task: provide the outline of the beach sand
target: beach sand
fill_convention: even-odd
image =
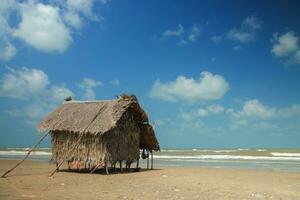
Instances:
[[[140,199],[144,200],[149,199],[190,199],[217,200],[236,199],[240,200],[245,199],[265,199],[300,200],[300,173],[294,173],[252,170],[196,168],[169,168],[150,170],[143,170],[139,172],[129,173],[122,173],[105,175],[100,172],[96,174],[65,172],[60,172],[55,174],[54,178],[48,178],[49,172],[55,168],[53,164],[38,162],[26,161],[14,171],[6,178],[0,178],[0,199],[73,199]],[[17,162],[0,160],[0,174]]]

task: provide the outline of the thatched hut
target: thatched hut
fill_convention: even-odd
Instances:
[[[52,161],[59,163],[66,161],[80,163],[91,168],[91,166],[107,166],[110,164],[115,167],[116,162],[120,162],[125,161],[129,164],[139,160],[140,156],[140,150],[148,152],[158,151],[160,148],[153,129],[149,122],[147,115],[140,106],[135,96],[128,96],[124,95],[113,100],[97,101],[66,101],[60,106],[46,117],[38,126],[38,130],[42,132],[49,130],[52,138]]]

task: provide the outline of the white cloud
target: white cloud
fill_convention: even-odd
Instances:
[[[233,28],[228,31],[227,36],[229,39],[243,43],[250,42],[255,40],[257,30],[260,29],[261,25],[261,23],[257,18],[253,16],[248,16],[250,17],[246,17],[238,28]]]
[[[191,41],[196,41],[198,36],[199,36],[200,32],[201,29],[196,25],[194,24],[191,29],[189,36],[188,34],[188,39]]]
[[[274,43],[272,48],[271,53],[279,57],[286,56],[294,52],[299,48],[298,43],[299,39],[295,34],[293,31],[291,31],[279,36],[278,33],[274,33],[273,36],[273,43]]]
[[[204,117],[208,115],[209,114],[207,110],[200,108],[198,109],[196,114],[198,115],[196,116],[203,117]]]
[[[118,87],[120,85],[120,81],[117,79],[116,79],[112,81],[111,84]]]
[[[15,1],[9,0],[3,0],[1,1],[0,2],[0,60],[4,61],[8,61],[13,57],[15,56],[17,51],[14,45],[10,43],[9,37],[11,33],[11,29],[7,21],[7,20],[10,16],[10,14],[11,10],[15,9],[15,5],[16,5]]]
[[[75,12],[68,11],[64,13],[64,19],[66,22],[67,23],[73,27],[77,29],[80,29],[81,28],[83,23],[82,24],[82,20],[79,14]]]
[[[101,17],[97,15],[94,14],[93,9],[94,5],[96,1],[94,0],[68,0],[66,1],[62,1],[62,3],[65,3],[65,8],[64,19],[68,24],[77,29],[81,28],[85,19],[86,18],[90,20],[96,21],[100,21]],[[103,0],[98,2],[105,4],[108,2]]]
[[[242,23],[242,27],[245,29],[249,29],[254,30],[261,28],[261,23],[256,17],[252,16],[247,16],[249,17],[246,17]]]
[[[211,40],[214,44],[219,44],[222,40],[222,36],[213,36],[212,35]]]
[[[14,0],[0,0],[0,60],[7,61],[17,54],[17,48],[13,41],[15,38],[19,38],[27,44],[38,50],[49,53],[60,53],[66,51],[73,41],[72,34],[82,28],[86,21],[90,20],[95,21],[101,21],[102,17],[97,13],[97,16],[93,11],[94,5],[97,3],[106,4],[108,0],[51,0],[49,1],[33,0],[18,1]],[[16,19],[16,21],[12,21],[11,19]]]
[[[291,64],[300,64],[300,50],[297,50],[297,51],[292,57],[290,61]]]
[[[193,78],[188,78],[184,76],[178,76],[176,80],[171,82],[163,83],[158,80],[155,81],[150,92],[150,97],[168,101],[176,101],[181,100],[185,101],[208,100],[214,100],[222,98],[229,89],[229,85],[224,78],[220,75],[215,75],[207,71],[201,73],[198,81]]]
[[[217,114],[223,113],[225,109],[224,108],[224,107],[218,104],[213,104],[209,106],[208,105],[207,110],[212,113]]]
[[[73,92],[64,86],[52,86],[51,90],[52,94],[52,98],[57,101],[62,101],[66,98],[70,96],[74,97],[75,96]]]
[[[103,85],[103,83],[99,81],[92,79],[88,78],[84,78],[81,83],[78,84],[79,87],[84,90],[84,93],[83,98],[88,100],[92,100],[96,98],[96,94],[94,90],[97,87]]]
[[[70,31],[65,25],[60,17],[59,8],[53,6],[40,3],[35,4],[33,1],[28,1],[30,2],[21,4],[21,21],[17,29],[14,30],[14,36],[19,38],[23,40],[28,44],[39,50],[47,52],[62,52],[66,50],[69,46],[72,41]]]
[[[174,30],[169,30],[171,29],[166,30],[163,32],[163,36],[167,37],[170,36],[177,36],[177,37],[182,35],[184,33],[184,29],[182,25],[180,24],[178,24],[178,29]]]
[[[179,117],[186,121],[190,121],[194,119],[195,119],[196,114],[194,113],[184,112],[180,114],[179,113]]]
[[[213,104],[203,108],[198,108],[188,112],[181,112],[179,115],[179,117],[186,121],[189,121],[198,120],[198,118],[202,118],[206,117],[210,115],[216,115],[224,113],[225,110],[224,107],[218,104]]]
[[[10,109],[3,111],[13,117],[25,117],[25,120],[23,121],[27,122],[27,123],[35,126],[38,122],[38,120],[40,120],[52,111],[57,105],[58,104],[54,103],[51,99],[42,99],[38,100],[33,101],[35,102],[30,102],[30,103],[23,107],[21,107]]]
[[[240,114],[243,116],[250,117],[257,117],[266,118],[274,116],[275,112],[275,109],[269,108],[260,103],[258,100],[254,99],[252,100],[250,100],[246,101]]]
[[[229,39],[239,41],[243,43],[251,41],[254,39],[254,35],[251,33],[247,32],[243,32],[237,29],[231,29],[227,34],[227,35]]]
[[[278,110],[277,115],[278,117],[287,118],[300,117],[300,105],[298,104],[297,104],[284,108],[280,108],[276,110]]]
[[[10,72],[3,75],[3,76],[0,80],[1,83],[0,88],[0,96],[4,96],[14,98],[20,99],[24,99],[32,95],[36,95],[39,94],[44,91],[46,87],[49,83],[48,76],[43,71],[36,69],[29,69],[25,67],[21,68],[23,69],[17,70],[16,70],[9,68]]]
[[[70,96],[74,96],[73,92],[65,86],[58,86],[52,85],[51,87],[48,77],[46,73],[41,70],[37,69],[31,69],[24,67],[19,70],[15,70],[11,68],[7,68],[9,72],[3,75],[0,80],[0,96],[3,96],[11,98],[18,99],[29,102],[28,104],[23,107],[8,109],[5,112],[14,117],[25,117],[28,121],[40,119],[43,117],[57,106],[57,104],[63,101],[66,97]]]
[[[17,51],[15,47],[16,46],[14,46],[9,42],[7,42],[3,44],[0,44],[0,60],[7,61],[14,57],[16,55]]]
[[[276,116],[276,110],[275,108],[271,108],[267,106],[264,105],[256,99],[251,99],[253,100],[248,100],[244,102],[242,109],[242,110],[236,112],[233,109],[227,110],[227,113],[232,114],[234,117],[239,118],[260,118],[264,119],[271,118],[275,116]]]
[[[199,25],[195,24],[188,29],[187,28],[187,32],[180,23],[179,25],[178,23],[178,28],[174,30],[170,30],[170,29],[164,31],[162,35],[164,36],[162,37],[178,37],[179,39],[178,44],[180,45],[184,45],[190,43],[188,42],[193,42],[197,41],[198,38],[202,30],[202,29]]]

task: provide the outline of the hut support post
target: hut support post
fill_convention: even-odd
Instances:
[[[139,170],[139,159],[137,159],[136,171],[137,170]]]
[[[36,148],[46,137],[50,132],[48,132],[43,136],[42,136],[40,140],[31,148],[22,160],[18,162],[15,166],[5,172],[1,177],[1,178],[5,178],[5,176],[11,172],[16,168],[24,161],[25,161],[33,150],[36,149]]]
[[[70,163],[69,159],[67,162],[68,168],[69,173],[71,170]]]
[[[57,161],[56,164],[56,171],[59,172],[59,169]]]
[[[123,172],[122,163],[122,161],[118,161],[120,162],[120,168],[121,174]]]
[[[149,155],[147,158],[147,169],[149,169]]]
[[[153,168],[153,152],[151,150],[151,171]]]
[[[105,168],[107,176],[109,173],[108,167],[108,163],[106,163]]]

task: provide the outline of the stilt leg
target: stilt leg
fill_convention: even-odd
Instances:
[[[136,168],[137,172],[139,169],[139,159],[137,159],[137,163]]]
[[[122,163],[122,161],[120,161],[120,168],[121,174],[123,172]]]
[[[153,168],[153,152],[151,152],[151,171]]]
[[[147,159],[147,169],[149,169],[149,156]]]
[[[68,166],[68,170],[70,173],[71,170],[70,165],[70,161],[69,160],[67,162]]]
[[[57,170],[55,171],[59,172],[59,170],[58,163],[56,161],[56,166]]]
[[[106,171],[107,176],[109,174],[108,165],[107,163],[105,167]]]
[[[128,165],[128,172],[130,172],[131,162],[129,162]]]

